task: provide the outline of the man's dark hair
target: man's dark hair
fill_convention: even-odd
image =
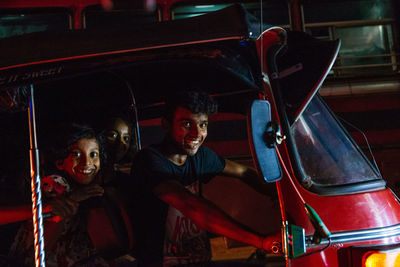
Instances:
[[[164,113],[163,117],[169,121],[172,121],[177,107],[181,107],[189,109],[192,113],[197,114],[201,113],[211,115],[217,112],[217,103],[210,95],[203,91],[192,91],[181,91],[173,93],[168,96],[165,101],[165,106]]]

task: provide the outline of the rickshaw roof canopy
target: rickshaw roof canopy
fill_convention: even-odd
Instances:
[[[167,46],[226,39],[243,39],[249,37],[249,31],[244,10],[237,4],[221,11],[182,20],[169,21],[152,24],[141,25],[136,28],[127,29],[99,30],[70,30],[37,32],[1,39],[0,46],[3,53],[0,65],[1,70],[13,68],[20,66],[38,64],[42,62],[59,60],[60,61],[80,57],[97,56],[109,53],[122,53],[137,49],[147,49]]]
[[[0,48],[3,53],[0,63],[0,90],[19,90],[32,84],[54,83],[61,79],[79,77],[89,88],[102,82],[103,76],[116,77],[132,87],[137,103],[142,107],[162,101],[170,90],[175,90],[191,88],[204,90],[212,94],[219,94],[245,91],[260,92],[261,74],[255,43],[252,37],[257,37],[258,31],[251,18],[240,5],[233,5],[222,10],[197,17],[148,25],[126,31],[116,29],[112,32],[87,30],[58,32],[42,32],[23,35],[0,40]],[[68,87],[62,82],[52,88]]]
[[[200,16],[186,19],[146,25],[131,29],[129,31],[116,29],[112,31],[86,30],[75,30],[56,32],[51,31],[34,33],[17,36],[0,40],[0,47],[2,54],[0,65],[0,88],[5,88],[20,84],[25,84],[66,74],[73,75],[77,73],[82,73],[82,66],[90,67],[90,71],[117,65],[118,63],[131,61],[134,59],[118,60],[121,58],[136,52],[191,45],[233,40],[247,40],[256,32],[248,28],[253,24],[248,22],[247,14],[240,5],[234,5],[223,10]]]

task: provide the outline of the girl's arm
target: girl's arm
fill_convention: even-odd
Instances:
[[[59,221],[61,217],[62,218],[76,213],[78,207],[77,203],[68,199],[64,197],[54,197],[42,206],[44,206],[42,212],[47,213],[51,212],[51,214],[55,217],[55,221]],[[32,219],[32,205],[25,205],[6,207],[0,207],[0,225],[1,225]]]
[[[0,207],[0,225],[9,224],[7,223],[12,223],[25,220],[32,218],[32,206],[30,205],[20,205],[22,206],[4,207]]]

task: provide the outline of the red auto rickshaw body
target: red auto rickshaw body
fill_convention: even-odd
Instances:
[[[239,195],[233,196],[241,202],[248,202],[260,211],[259,217],[245,218],[251,216],[243,210],[232,208],[232,213],[247,214],[240,218],[250,225],[261,221],[266,235],[274,231],[267,226],[277,227],[277,219],[269,215],[278,213],[278,227],[282,227],[282,240],[285,257],[276,257],[280,265],[297,267],[308,266],[364,266],[374,252],[391,256],[386,261],[387,266],[396,266],[400,260],[400,203],[395,194],[388,188],[376,168],[368,160],[320,98],[317,92],[335,60],[339,46],[339,41],[325,42],[316,40],[304,34],[290,33],[278,27],[271,27],[260,34],[247,19],[246,14],[240,6],[235,5],[224,10],[191,19],[150,26],[128,32],[98,32],[36,33],[0,40],[0,50],[8,52],[0,63],[0,84],[2,92],[15,92],[30,85],[40,87],[50,82],[65,87],[64,80],[93,76],[99,78],[109,72],[135,86],[131,88],[137,104],[135,110],[139,126],[137,136],[148,143],[156,138],[149,133],[159,133],[159,108],[165,95],[175,86],[185,86],[193,82],[202,86],[213,85],[209,90],[222,104],[222,113],[214,118],[215,123],[225,124],[224,132],[235,132],[229,127],[236,123],[242,131],[249,107],[253,100],[267,102],[270,109],[271,125],[252,125],[250,118],[246,128],[265,127],[273,137],[269,158],[276,159],[278,163],[274,166],[280,174],[271,185],[276,188],[279,205],[273,210],[271,202],[267,199],[250,193],[242,201]],[[208,145],[222,155],[233,157],[253,153],[251,157],[244,158],[248,163],[253,159],[255,165],[262,169],[255,155],[254,136],[244,131],[240,137],[210,137]],[[208,197],[223,206],[227,204],[218,194],[219,190],[208,189]],[[291,225],[304,229],[304,234],[294,238]],[[304,252],[293,253],[298,242],[304,242]],[[318,160],[326,160],[329,164],[319,166]],[[339,179],[333,175],[326,177],[319,174],[340,174]],[[222,186],[224,179],[215,184]],[[337,136],[341,137],[340,142],[335,141]],[[262,264],[268,264],[269,257]],[[214,26],[215,21],[223,22]],[[320,121],[327,123],[321,127]],[[334,168],[329,171],[325,166]]]

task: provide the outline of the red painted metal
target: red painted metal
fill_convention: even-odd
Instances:
[[[377,228],[395,225],[400,222],[400,207],[398,201],[388,189],[379,191],[364,193],[336,196],[323,197],[304,191],[303,195],[308,203],[316,210],[329,229],[334,232],[338,232],[347,231]]]

